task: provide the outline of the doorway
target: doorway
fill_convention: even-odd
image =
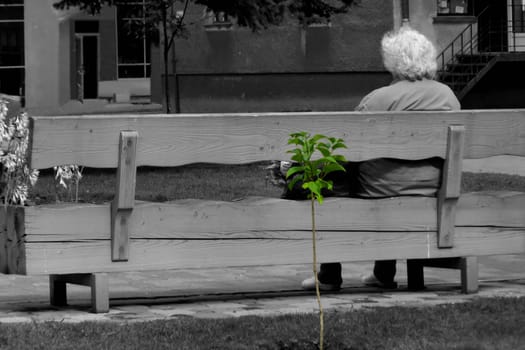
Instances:
[[[75,34],[76,52],[76,77],[77,97],[81,102],[85,99],[98,99],[99,65],[99,34]]]
[[[509,22],[508,29],[508,44],[509,52],[525,52],[525,0],[508,0],[508,10],[507,10]]]

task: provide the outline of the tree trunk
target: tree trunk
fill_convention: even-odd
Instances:
[[[175,40],[172,44],[173,45],[172,58],[173,76],[175,88],[175,107],[175,113],[179,113],[181,112],[180,107],[180,100],[179,85],[179,81],[177,71],[177,64]]]
[[[169,55],[169,43],[167,29],[167,12],[164,7],[162,10],[162,19],[163,41],[163,54],[164,76],[163,82],[164,84],[164,109],[165,113],[169,114],[171,113],[170,100],[169,77],[168,57]]]

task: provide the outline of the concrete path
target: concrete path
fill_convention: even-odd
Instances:
[[[89,291],[86,287],[68,285],[69,306],[60,308],[50,306],[48,300],[48,276],[29,277],[25,276],[0,275],[0,323],[53,321],[70,322],[92,321],[132,322],[183,317],[213,318],[236,317],[250,315],[276,315],[288,313],[307,313],[316,312],[317,304],[313,294],[302,291],[298,288],[302,279],[311,275],[311,266],[293,265],[282,267],[259,267],[222,269],[156,271],[147,273],[120,273],[110,274],[110,312],[106,314],[93,314],[89,312]],[[467,302],[476,298],[497,296],[506,297],[525,297],[525,256],[495,256],[480,258],[480,292],[474,295],[461,294],[459,286],[459,270],[425,269],[427,290],[420,292],[410,292],[406,290],[406,270],[404,262],[398,262],[398,279],[400,289],[392,291],[361,287],[358,276],[371,270],[372,263],[355,263],[343,265],[344,288],[339,292],[325,293],[322,300],[324,308],[329,311],[353,310],[364,307],[419,306],[447,303]]]

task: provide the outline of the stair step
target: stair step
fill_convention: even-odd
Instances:
[[[466,82],[446,82],[447,85],[452,86],[463,86],[467,84]]]
[[[470,55],[464,54],[460,54],[455,56],[456,60],[461,63],[488,63],[491,59],[495,57],[495,55],[491,54],[478,54]]]
[[[454,79],[441,77],[440,80],[447,83],[467,83],[475,77],[467,77]]]
[[[466,67],[473,67],[471,66],[481,67],[485,66],[487,63],[449,63],[448,66]]]
[[[447,84],[467,84],[471,79],[464,79],[458,80],[460,79],[453,80],[445,79],[441,79],[439,80]]]
[[[481,64],[477,65],[467,64],[462,65],[456,64],[450,64],[452,65],[448,65],[445,71],[451,73],[459,73],[476,74],[483,69],[486,65],[487,64]]]
[[[439,74],[442,76],[446,76],[459,77],[461,77],[467,76],[472,77],[476,75],[471,73],[457,72],[450,72],[446,71]]]

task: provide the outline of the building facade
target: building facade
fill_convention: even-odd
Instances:
[[[141,97],[150,95],[150,56],[149,41],[129,35],[125,27],[126,23],[133,19],[127,17],[127,8],[123,6],[117,14],[117,8],[104,8],[100,15],[92,16],[74,9],[67,11],[57,11],[52,7],[54,0],[0,0],[0,92],[8,94],[24,96],[26,108],[30,111],[48,114],[61,113],[65,105],[99,100],[101,105],[118,96],[133,96]],[[135,6],[143,6],[143,1],[139,1]]]
[[[337,16],[329,23],[303,28],[293,21],[254,34],[250,29],[237,26],[234,20],[220,14],[211,14],[193,3],[187,10],[188,38],[175,40],[175,49],[170,56],[170,84],[177,87],[181,112],[237,112],[321,110],[350,110],[370,90],[389,83],[391,79],[382,66],[379,45],[383,33],[401,25],[404,16],[411,25],[429,37],[444,54],[441,58],[445,68],[466,46],[458,40],[459,36],[476,43],[475,52],[512,52],[515,66],[519,52],[525,51],[525,0],[363,0],[347,14]],[[137,0],[125,6],[106,8],[95,17],[76,10],[58,11],[51,6],[55,0],[0,0],[0,93],[24,96],[26,108],[31,112],[43,114],[61,114],[68,110],[65,106],[122,102],[162,102],[163,96],[161,53],[147,38],[129,34],[128,25],[142,21],[137,15],[147,0]],[[487,88],[496,78],[485,72],[482,77],[477,76],[476,86],[469,86],[464,100],[475,107],[475,100],[486,95]],[[515,69],[498,61],[498,69],[505,71]],[[493,30],[496,21],[504,23],[498,32]],[[520,91],[520,81],[512,85],[514,91]],[[479,31],[488,34],[489,39],[480,39]]]

